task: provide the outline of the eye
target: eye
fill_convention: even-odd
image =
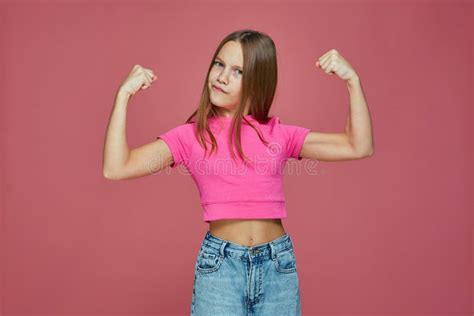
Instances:
[[[215,60],[214,65],[218,64],[216,65],[222,65],[220,62],[216,61]]]
[[[241,73],[240,74],[241,76],[243,72],[241,70],[237,69],[236,70]]]

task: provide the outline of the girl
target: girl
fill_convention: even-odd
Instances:
[[[329,74],[335,73],[346,82],[350,95],[350,108],[345,131],[341,133],[325,133],[313,132],[308,128],[281,123],[278,116],[268,116],[277,86],[277,62],[274,41],[264,33],[246,29],[231,33],[221,41],[215,52],[209,67],[199,106],[185,122],[159,135],[155,141],[129,151],[125,134],[126,109],[129,98],[140,90],[150,87],[157,77],[152,71],[136,65],[119,88],[107,131],[104,148],[103,174],[106,178],[115,180],[135,178],[156,172],[168,166],[175,168],[182,165],[191,175],[199,190],[204,221],[209,224],[196,259],[191,309],[191,315],[301,315],[299,282],[292,238],[286,233],[281,220],[287,216],[282,184],[284,163],[291,157],[299,161],[303,158],[325,161],[359,159],[370,156],[373,152],[372,134],[369,114],[357,74],[345,59],[333,49],[320,57],[316,65]]]

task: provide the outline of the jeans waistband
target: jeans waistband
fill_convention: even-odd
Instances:
[[[235,243],[231,241],[225,240],[211,234],[210,231],[207,231],[201,246],[212,248],[217,251],[223,256],[226,253],[231,253],[236,256],[244,256],[267,257],[274,259],[277,253],[278,253],[293,249],[293,243],[289,234],[287,233],[269,242],[253,246],[246,246]]]

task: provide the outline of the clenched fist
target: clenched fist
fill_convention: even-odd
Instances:
[[[130,95],[134,95],[141,89],[145,89],[151,86],[151,84],[158,78],[151,69],[144,68],[139,65],[135,65],[132,69],[127,78],[123,82],[120,86],[119,91],[127,93]]]
[[[350,64],[339,52],[334,49],[331,49],[320,57],[319,57],[317,63],[316,61],[316,66],[322,69],[326,74],[331,75],[334,73],[340,78],[346,81],[354,78],[358,76],[355,70]]]

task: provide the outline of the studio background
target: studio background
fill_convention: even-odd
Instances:
[[[295,242],[303,315],[470,315],[472,311],[472,228],[473,94],[473,1],[241,1],[0,1],[1,195],[0,315],[189,315],[195,258],[208,226],[203,222],[198,192],[190,176],[169,168],[151,176],[125,181],[109,181],[102,176],[102,157],[105,132],[117,89],[135,63],[152,70],[159,77],[152,87],[132,96],[127,112],[127,138],[130,149],[152,141],[160,134],[181,123],[196,109],[212,54],[224,35],[245,27],[270,34],[277,47],[279,72],[278,88],[271,114],[278,115],[283,123],[298,125],[322,132],[343,132],[349,104],[348,89],[338,77],[327,75],[315,66],[316,59],[333,47],[347,59],[359,74],[373,121],[375,154],[368,159],[342,162],[317,162],[312,174],[305,171],[308,161],[292,162],[292,173],[285,174],[285,188],[288,216],[283,225]]]

